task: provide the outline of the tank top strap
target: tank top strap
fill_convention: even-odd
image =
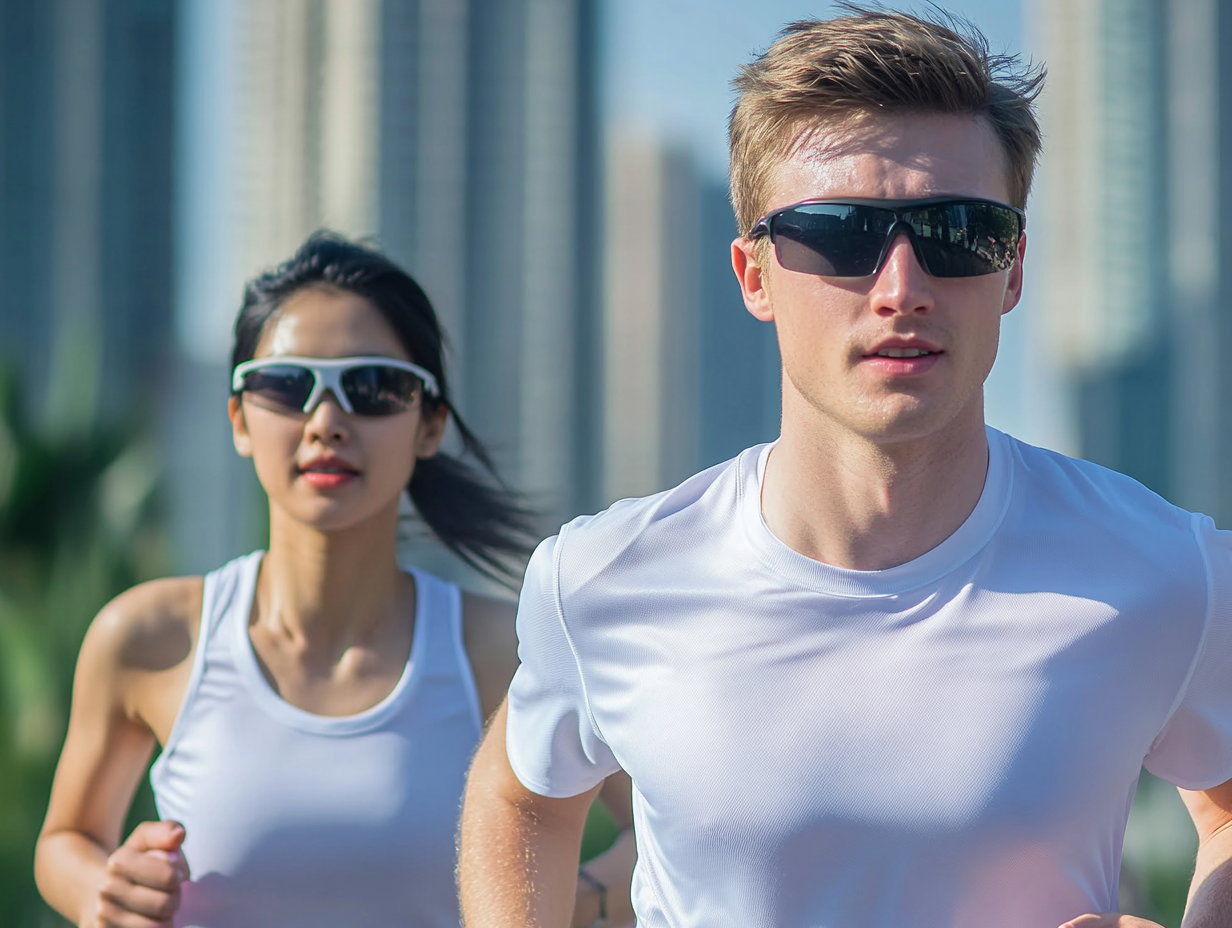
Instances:
[[[206,577],[206,592],[203,597],[202,624],[198,648],[203,652],[207,663],[223,663],[234,665],[235,659],[232,648],[232,626],[239,621],[246,630],[250,618],[260,566],[265,552],[259,550],[230,561]]]
[[[162,765],[178,743],[207,671],[220,670],[227,675],[234,672],[234,660],[226,630],[238,611],[246,616],[250,609],[257,576],[264,551],[259,550],[237,558],[206,574],[203,579],[202,604],[192,669],[177,716],[167,740],[150,774]]]
[[[463,631],[462,593],[457,585],[414,567],[408,569],[415,580],[418,603],[416,611],[418,620],[425,623],[422,653],[423,670],[426,674],[453,677],[461,682],[472,715],[478,730],[482,732],[482,720],[478,695],[470,662],[465,650]]]

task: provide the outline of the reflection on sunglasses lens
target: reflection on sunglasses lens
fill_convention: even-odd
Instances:
[[[861,277],[875,273],[887,236],[900,219],[912,229],[918,254],[928,274],[938,277],[961,277],[980,276],[1008,269],[1016,258],[1020,227],[1018,215],[1004,206],[980,203],[948,203],[896,212],[892,209],[848,204],[806,204],[782,212],[773,218],[771,236],[780,265],[789,270],[822,276]]]
[[[424,384],[411,372],[393,366],[366,364],[344,369],[339,378],[342,392],[351,411],[357,415],[370,416],[391,415],[407,411]],[[292,364],[258,368],[243,375],[242,389],[262,404],[288,412],[302,412],[316,386],[316,375],[310,367]]]
[[[374,365],[366,365],[346,370],[342,376],[342,384],[352,408],[358,415],[388,415],[406,411],[421,387],[420,381],[411,373],[397,368]]]
[[[284,367],[270,367],[249,372],[244,378],[244,390],[257,396],[267,403],[290,410],[300,410],[308,399],[314,384],[314,378],[311,372],[302,368],[288,366]]]

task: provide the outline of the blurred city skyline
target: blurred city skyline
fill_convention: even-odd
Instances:
[[[177,498],[200,501],[189,485],[247,486],[219,420],[211,443],[179,430],[218,404],[231,324],[243,279],[283,258],[316,226],[373,238],[424,281],[452,338],[459,404],[494,445],[509,477],[544,498],[554,519],[597,507],[620,495],[653,492],[776,431],[777,363],[772,330],[744,314],[727,261],[727,242],[735,232],[725,198],[725,128],[732,76],[792,19],[835,12],[835,3],[552,0],[352,0],[183,0],[179,2],[59,0],[42,7],[5,4],[9,101],[5,111],[6,262],[14,303],[49,311],[7,315],[0,332],[29,365],[27,391],[48,421],[68,422],[124,407],[129,395],[156,409],[141,379],[159,376],[177,398],[161,400],[172,482],[191,472]],[[1053,72],[1040,103],[1046,146],[1031,203],[1025,299],[1004,321],[1001,352],[986,389],[989,422],[1029,441],[1119,467],[1164,493],[1224,518],[1214,478],[1223,453],[1210,428],[1161,425],[1217,414],[1213,380],[1191,365],[1169,374],[1136,348],[1162,338],[1195,265],[1166,258],[1164,195],[1191,177],[1219,178],[1203,147],[1161,143],[1174,126],[1200,126],[1193,108],[1221,106],[1202,53],[1172,49],[1200,32],[1213,0],[1056,3],[1049,0],[964,0],[945,7],[983,30],[993,48],[1046,62]],[[1071,233],[1103,209],[1124,217],[1102,251]],[[252,526],[200,531],[202,552],[231,550]],[[713,403],[731,369],[740,369],[727,407]],[[1137,368],[1110,371],[1137,350]],[[1153,423],[1130,421],[1149,406]]]
[[[375,240],[424,282],[450,335],[458,405],[493,445],[506,475],[537,497],[553,521],[664,487],[777,431],[778,365],[773,330],[744,313],[726,255],[735,228],[726,201],[724,136],[732,76],[791,19],[830,12],[832,4],[769,3],[752,10],[735,3],[601,3],[596,0],[350,0],[180,0],[176,2],[59,0],[38,10],[6,3],[6,36],[27,53],[9,57],[10,86],[39,89],[44,108],[7,107],[9,234],[29,257],[10,274],[28,306],[48,302],[51,311],[4,324],[25,363],[46,353],[51,363],[27,368],[27,393],[41,414],[66,419],[121,409],[134,397],[159,420],[176,565],[201,571],[260,532],[246,505],[215,508],[201,487],[257,502],[247,464],[234,459],[221,410],[231,325],[244,279],[286,257],[311,229],[322,226]],[[975,17],[995,46],[1012,47],[1017,4],[996,3],[954,12]],[[633,197],[658,226],[620,208]],[[527,240],[563,243],[564,248],[523,247]],[[141,388],[160,381],[161,397]],[[38,204],[53,203],[48,222]]]
[[[769,45],[785,21],[832,14],[835,4],[789,0],[251,0],[0,0],[0,359],[21,372],[29,415],[44,433],[69,436],[117,421],[141,440],[108,479],[110,496],[142,502],[157,478],[166,569],[200,573],[262,542],[265,509],[249,463],[235,457],[225,416],[227,351],[242,280],[284,258],[318,225],[374,239],[424,283],[452,339],[451,374],[464,415],[494,450],[506,476],[545,510],[544,529],[624,495],[650,494],[777,432],[780,372],[773,329],[746,314],[727,260],[735,224],[727,201],[725,129],[735,69]],[[1172,500],[1232,525],[1232,495],[1221,476],[1232,468],[1232,382],[1217,360],[1232,328],[1222,277],[1232,258],[1220,221],[1231,185],[1232,23],[1215,0],[956,0],[939,5],[979,26],[995,51],[1019,52],[1048,64],[1052,78],[1040,103],[1046,147],[1031,204],[1025,298],[1004,321],[1001,352],[986,390],[989,423],[1030,441],[1125,471]],[[1140,875],[1183,859],[1188,837],[1156,790],[1126,843]],[[458,567],[423,545],[405,553],[448,576]],[[66,639],[89,618],[65,615]],[[886,4],[922,12],[919,1]]]

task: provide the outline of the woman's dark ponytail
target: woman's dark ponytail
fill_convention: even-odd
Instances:
[[[535,529],[535,515],[519,496],[502,483],[486,449],[446,399],[454,425],[462,441],[464,452],[477,461],[480,467],[471,466],[463,458],[443,453],[417,461],[408,490],[419,516],[441,542],[467,564],[490,578],[512,586],[521,578],[520,567],[540,537]],[[492,479],[484,480],[483,471]]]
[[[439,540],[465,562],[491,578],[504,583],[521,578],[517,568],[530,552],[537,537],[530,513],[511,498],[509,491],[483,480],[478,471],[459,458],[439,453],[436,457],[419,460],[409,488],[410,496],[421,518]]]
[[[249,282],[236,324],[231,368],[253,357],[266,323],[292,294],[311,286],[326,286],[352,292],[368,300],[394,329],[411,359],[431,371],[437,379],[441,395],[434,400],[424,397],[425,404],[440,403],[448,409],[463,446],[460,457],[442,453],[417,461],[408,490],[419,515],[438,540],[470,566],[494,580],[512,586],[520,579],[520,568],[538,540],[535,515],[520,495],[503,484],[487,450],[465,423],[452,404],[443,364],[444,335],[426,294],[408,274],[380,252],[326,231],[312,234],[289,261]]]

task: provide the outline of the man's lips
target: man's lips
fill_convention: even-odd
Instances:
[[[934,344],[912,338],[911,340],[891,340],[878,345],[869,352],[861,356],[861,363],[872,366],[885,373],[899,375],[922,373],[932,368],[945,352]]]
[[[874,344],[865,352],[864,357],[871,357],[876,356],[897,358],[908,357],[915,357],[924,355],[942,353],[940,346],[924,338],[917,336],[889,336]]]

